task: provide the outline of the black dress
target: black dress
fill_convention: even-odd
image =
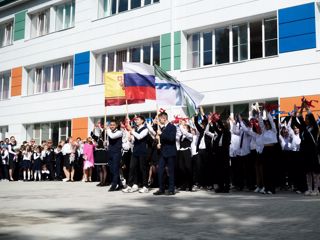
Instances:
[[[94,164],[98,166],[101,165],[99,166],[107,165],[107,160],[108,160],[107,156],[107,152],[103,145],[103,143],[102,139],[98,139],[98,144],[96,148],[95,147],[94,156]]]

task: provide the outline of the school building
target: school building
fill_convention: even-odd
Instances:
[[[88,135],[96,121],[103,118],[105,112],[103,74],[108,71],[122,71],[122,62],[142,62],[150,64],[157,64],[181,81],[205,95],[203,103],[207,112],[218,111],[225,117],[232,113],[249,114],[250,105],[254,102],[279,102],[281,110],[291,111],[294,103],[300,104],[300,99],[303,95],[310,99],[320,100],[320,0],[298,0],[283,1],[277,0],[69,0],[0,0],[0,139],[14,135],[19,142],[33,138],[38,142],[51,138],[56,143],[70,135],[84,138]],[[154,114],[156,107],[155,102],[150,101],[143,104],[129,105],[129,113],[142,113],[148,116]],[[108,118],[123,116],[126,111],[124,106],[106,108]]]

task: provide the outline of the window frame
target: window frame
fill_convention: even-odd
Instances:
[[[75,4],[75,0],[70,0],[62,3],[57,4],[53,6],[54,10],[54,19],[55,27],[54,25],[55,32],[66,30],[74,27],[75,25],[75,8],[76,8]],[[58,13],[58,9],[59,7],[63,7],[62,17],[61,28],[58,28],[57,23]],[[69,25],[68,27],[64,26],[66,25],[66,9],[67,5],[70,5],[70,14]]]
[[[124,51],[126,51],[126,62],[129,62],[131,58],[131,49],[136,48],[140,49],[140,63],[144,63],[144,51],[143,47],[150,46],[150,61],[149,65],[153,65],[154,61],[154,47],[157,43],[159,46],[159,52],[160,50],[160,40],[155,40],[148,42],[144,42],[140,44],[133,44],[128,47],[124,48],[119,48],[101,53],[97,58],[99,59],[100,63],[100,68],[99,66],[96,70],[96,71],[100,71],[100,73],[96,75],[99,77],[96,77],[94,85],[99,84],[103,84],[104,82],[104,73],[106,72],[116,72],[117,70],[117,52]],[[109,57],[110,57],[113,56],[113,70],[109,71]],[[159,62],[160,60],[160,55],[159,57]]]
[[[10,18],[10,19],[5,21],[1,23],[0,24],[0,28],[3,28],[3,33],[2,40],[0,37],[0,48],[2,48],[8,46],[13,45],[13,39],[14,19]],[[8,35],[8,31],[7,26],[10,25],[10,32]],[[9,35],[9,41],[8,43],[7,39]],[[1,34],[0,36],[1,38]]]
[[[195,34],[199,33],[199,31],[195,32],[188,33],[186,36],[187,48],[187,59],[185,63],[186,65],[186,70],[190,69],[199,68],[210,66],[222,65],[227,64],[244,62],[258,59],[262,59],[272,57],[279,56],[279,28],[277,23],[277,38],[271,39],[265,39],[265,22],[269,20],[276,20],[278,24],[278,15],[273,15],[271,16],[266,16],[261,18],[253,19],[246,21],[237,23],[233,23],[229,25],[224,25],[218,26],[214,28],[209,28],[205,29],[200,32],[200,65],[197,67],[190,67],[189,63],[190,59],[190,55],[189,46],[190,42],[188,41],[189,37]],[[247,59],[240,60],[240,55],[238,55],[238,60],[234,62],[233,55],[233,26],[239,26],[244,25],[245,23],[247,26]],[[216,52],[217,50],[215,45],[216,37],[216,30],[220,29],[229,29],[229,61],[224,63],[216,63]],[[262,37],[261,35],[262,43],[262,57],[252,59],[251,56],[250,44],[251,40],[250,33],[250,23],[260,21],[261,21]],[[204,42],[203,38],[204,34],[212,31],[212,64],[204,65]],[[277,40],[277,54],[268,56],[266,56],[266,41],[271,41]],[[320,1],[319,3],[319,12],[320,10]],[[319,33],[320,31],[320,22],[319,24]],[[239,44],[238,49],[238,53],[240,49]],[[320,14],[319,17],[320,20]]]
[[[2,101],[9,100],[11,95],[11,82],[12,78],[11,73],[10,71],[5,71],[0,73],[0,85],[1,83],[0,92],[0,101]],[[7,98],[3,98],[4,92],[5,80],[9,81],[8,82],[8,85]],[[8,76],[8,79],[4,78]]]
[[[74,72],[73,65],[73,61],[74,60],[70,59],[69,60],[61,61],[34,67],[29,69],[28,70],[28,88],[27,95],[29,96],[41,94],[44,94],[52,92],[57,92],[63,90],[72,89],[73,85],[73,70]],[[50,68],[50,81],[49,90],[45,92],[44,91],[44,80],[45,70],[46,68]],[[55,67],[57,66],[60,65],[59,82],[59,88],[55,90],[54,83],[54,79],[53,79]],[[67,86],[63,88],[63,82],[64,64],[67,64],[68,72]],[[40,86],[40,90],[39,92],[37,86]],[[37,74],[37,70],[39,73],[41,70],[41,73]],[[39,81],[39,77],[40,79],[40,84]],[[36,76],[41,76],[41,79],[40,77]]]
[[[134,10],[139,9],[146,6],[150,6],[154,4],[160,3],[160,1],[158,0],[150,0],[150,3],[146,4],[145,5],[145,0],[140,0],[140,5],[141,6],[132,8],[132,1],[134,0],[126,0],[128,1],[127,6],[128,6],[127,10],[119,11],[120,6],[120,2],[121,0],[98,0],[98,14],[97,18],[100,19],[116,15],[130,11]],[[114,1],[115,1],[116,5],[114,13],[113,12]]]

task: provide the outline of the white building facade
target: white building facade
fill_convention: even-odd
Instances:
[[[115,0],[2,0],[0,4],[0,139],[13,135],[20,141],[34,138],[38,142],[51,138],[56,142],[71,135],[75,137],[86,137],[97,120],[103,118],[105,112],[104,97],[103,73],[110,71],[122,71],[122,61],[157,64],[184,83],[205,95],[203,103],[206,111],[218,111],[225,117],[231,113],[249,114],[249,106],[254,102],[279,102],[281,110],[290,110],[290,105],[302,96],[318,99],[320,91],[320,1],[300,0],[283,1],[277,0]],[[129,113],[142,113],[149,117],[155,112],[156,106],[154,102],[129,106]],[[124,106],[107,108],[107,117],[123,116],[126,111]]]

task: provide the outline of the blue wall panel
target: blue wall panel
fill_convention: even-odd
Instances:
[[[315,14],[315,7],[314,2],[310,3],[293,7],[282,9],[279,10],[279,52],[282,53],[302,50],[314,48],[316,47],[316,37]]]
[[[87,52],[80,53],[75,55],[74,60],[74,86],[82,85],[84,84],[88,84],[89,82],[90,61],[90,53],[89,51]]]
[[[314,39],[315,38],[314,34],[308,34],[304,35],[299,35],[294,37],[286,38],[282,39],[280,43],[280,50],[279,48],[280,53],[282,53],[296,51],[302,50],[315,48],[316,47],[316,43]]]
[[[279,23],[285,23],[299,20],[307,18],[314,18],[315,16],[314,2],[310,2],[310,3],[302,5],[300,5],[292,7],[279,10]]]

